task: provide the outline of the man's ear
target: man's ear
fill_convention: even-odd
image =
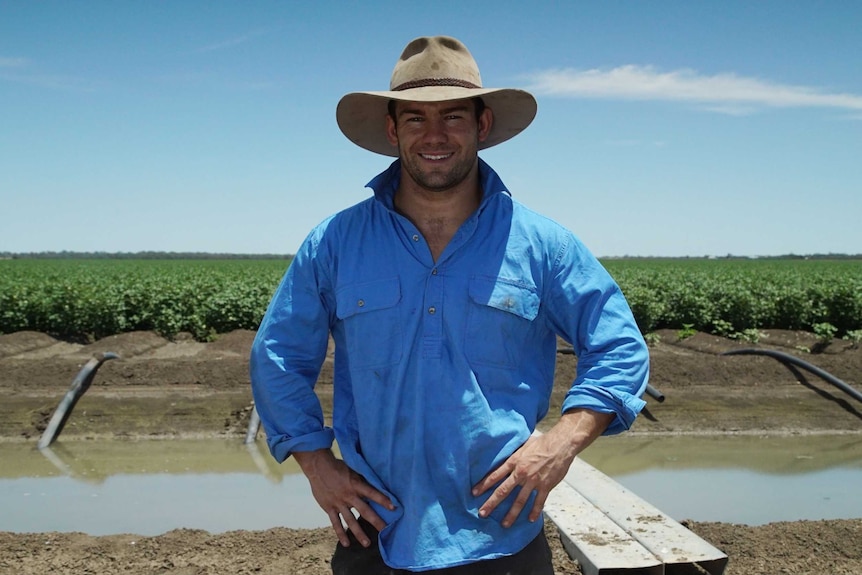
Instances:
[[[486,107],[479,116],[478,121],[478,139],[481,143],[485,141],[490,133],[493,123],[493,111],[489,108]]]
[[[390,114],[386,114],[386,131],[387,139],[391,145],[398,147],[398,139],[396,129],[395,121]]]

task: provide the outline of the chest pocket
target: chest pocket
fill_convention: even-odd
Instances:
[[[401,360],[403,343],[400,312],[401,291],[399,277],[385,279],[345,286],[336,292],[336,316],[343,322],[348,352],[350,369],[380,367],[396,363]]]
[[[534,322],[539,313],[540,299],[535,287],[511,280],[500,278],[476,277],[470,280],[469,290],[470,302],[465,345],[465,351],[469,360],[473,362],[508,368],[513,368],[519,365],[523,352],[529,341],[535,327]]]

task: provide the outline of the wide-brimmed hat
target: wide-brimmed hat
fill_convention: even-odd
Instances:
[[[535,117],[537,106],[535,98],[525,90],[506,88],[483,88],[478,66],[465,45],[456,39],[444,36],[414,38],[405,48],[392,73],[389,91],[370,91],[349,93],[340,100],[336,113],[338,125],[347,138],[367,150],[389,156],[398,156],[398,149],[387,140],[385,118],[390,100],[429,102],[446,101],[477,97],[481,97],[487,107],[493,109],[494,119],[488,138],[479,143],[479,149],[489,148],[513,137],[526,128]]]

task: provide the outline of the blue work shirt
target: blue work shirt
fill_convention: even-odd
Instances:
[[[418,228],[394,210],[393,201],[402,168],[398,160],[369,183],[374,196],[325,220],[311,232],[296,255],[267,310],[251,351],[251,377],[254,397],[272,455],[281,462],[293,452],[330,448],[335,437],[345,463],[393,500],[395,512],[371,503],[388,525],[378,537],[383,558],[390,567],[421,571],[510,555],[524,548],[542,529],[542,521],[528,522],[526,509],[509,529],[500,525],[517,491],[485,519],[477,511],[493,490],[474,498],[470,489],[525,442],[549,408],[559,336],[572,343],[578,359],[577,376],[563,402],[562,411],[580,407],[617,415],[605,434],[627,430],[640,410],[648,375],[648,350],[621,291],[603,267],[569,230],[515,202],[496,173],[480,159],[481,205],[461,226],[436,262]],[[325,358],[330,333],[335,343],[332,430],[326,426],[314,388]]]

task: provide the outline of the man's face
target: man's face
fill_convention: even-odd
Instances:
[[[395,119],[387,116],[387,134],[390,142],[398,147],[403,169],[416,184],[428,191],[447,191],[453,189],[467,178],[476,165],[479,142],[486,140],[492,121],[492,112],[486,108],[477,120],[474,101],[466,99],[446,102],[395,102]]]

